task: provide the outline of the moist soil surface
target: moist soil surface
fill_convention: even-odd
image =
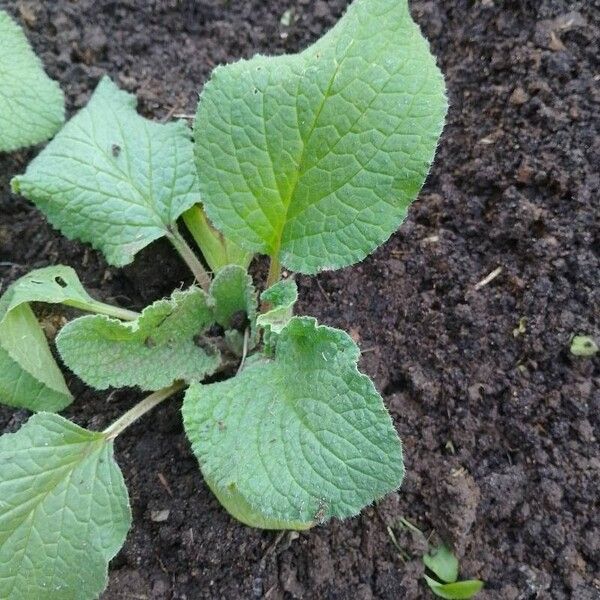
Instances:
[[[572,334],[600,334],[598,193],[600,164],[598,51],[600,8],[598,1],[522,0],[412,1],[411,10],[432,44],[449,84],[450,112],[432,173],[401,230],[361,265],[313,278],[299,276],[300,312],[314,315],[322,322],[349,330],[364,350],[360,368],[375,379],[405,445],[407,476],[401,489],[350,521],[331,523],[301,534],[251,530],[230,518],[207,489],[182,431],[179,397],[163,404],[116,441],[116,452],[130,491],[135,522],[123,549],[112,562],[106,599],[184,599],[223,598],[405,600],[431,597],[422,579],[426,539],[447,541],[459,557],[462,576],[484,579],[486,587],[478,598],[508,600],[538,598],[592,600],[600,598],[600,377],[598,359],[573,357],[569,351]],[[48,71],[66,91],[70,113],[83,105],[104,72],[138,97],[141,114],[161,120],[194,112],[197,94],[215,65],[258,53],[296,52],[317,37],[341,16],[347,1],[277,0],[84,0],[6,1],[1,3],[22,23]],[[184,267],[165,244],[157,241],[124,270],[112,269],[89,247],[65,239],[27,202],[10,194],[8,182],[37,152],[30,150],[0,157],[0,282],[3,287],[32,268],[63,262],[76,268],[88,289],[99,298],[137,309],[191,280]],[[83,426],[101,429],[141,397],[135,391],[95,394],[70,374],[66,377],[77,399],[65,414]],[[0,429],[13,432],[27,419],[27,412],[1,408]],[[45,307],[40,316],[55,325],[63,314]],[[291,26],[280,23],[286,9],[294,8]],[[154,522],[151,515],[168,509],[167,521]],[[402,525],[402,517],[420,528],[423,536]],[[492,272],[496,277],[478,286]]]

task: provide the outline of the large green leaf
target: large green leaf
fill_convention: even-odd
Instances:
[[[21,147],[36,144],[49,138],[57,131],[64,121],[64,98],[59,86],[45,74],[41,62],[32,50],[22,30],[9,16],[5,11],[0,10],[0,151],[11,151]]]
[[[135,109],[135,97],[118,89],[107,76],[101,81],[86,107],[70,120],[56,137],[28,167],[26,173],[13,179],[13,190],[33,201],[47,216],[50,222],[67,236],[89,242],[104,253],[109,263],[119,266],[132,262],[135,253],[160,236],[172,236],[172,225],[181,214],[199,199],[190,132],[183,122],[164,124],[154,123],[138,115]]]
[[[56,345],[65,364],[85,382],[97,389],[136,385],[145,390],[157,390],[171,384],[176,380],[199,381],[216,370],[220,363],[220,354],[217,348],[202,335],[214,322],[212,299],[199,288],[192,287],[188,291],[175,291],[170,299],[160,300],[145,309],[136,321],[124,322],[102,315],[80,317],[66,325],[57,336]]]
[[[120,471],[113,457],[113,444],[103,434],[87,431],[56,415],[41,412],[31,418],[18,432],[0,437],[0,597],[5,600],[84,600],[97,598],[107,584],[107,563],[122,546],[131,522],[128,494]]]
[[[332,517],[344,518],[357,514],[363,507],[398,487],[404,477],[401,444],[380,396],[369,379],[357,371],[358,349],[347,333],[318,325],[314,319],[294,317],[280,335],[274,360],[254,360],[233,379],[208,385],[195,384],[187,390],[183,408],[185,428],[207,483],[232,515],[248,525],[267,528],[306,528]]]
[[[305,273],[342,267],[363,259],[398,228],[427,175],[443,125],[447,105],[443,78],[417,25],[412,21],[406,0],[355,0],[337,26],[310,48],[299,54],[274,58],[261,56],[216,69],[201,95],[195,126],[195,149],[203,204],[213,224],[242,248],[278,257],[287,268]]]
[[[7,290],[0,300],[0,401],[11,406],[22,407],[37,411],[59,411],[73,400],[62,375],[51,353],[42,330],[29,306],[29,302],[60,303],[87,311],[102,313],[128,319],[136,318],[136,313],[100,302],[90,297],[81,284],[74,270],[66,266],[59,265],[35,270],[15,281]]]
[[[0,402],[16,407],[37,411],[59,411],[72,402],[72,397],[66,385],[64,378],[53,357],[44,334],[33,312],[27,303],[11,304],[13,284],[0,299]]]
[[[26,323],[21,335],[27,339],[26,347],[33,351],[39,362],[33,374],[28,372],[25,368],[12,358],[10,354],[0,345],[0,403],[19,408],[24,408],[34,411],[48,411],[53,412],[60,411],[71,403],[73,398],[68,389],[63,377],[50,352],[45,339],[36,337],[40,331],[32,313],[20,321]],[[23,312],[32,312],[28,307],[24,307]]]

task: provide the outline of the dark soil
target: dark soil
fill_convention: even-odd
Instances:
[[[117,454],[130,489],[135,522],[123,550],[112,563],[106,599],[296,598],[408,600],[431,597],[421,580],[424,540],[400,525],[403,516],[425,532],[450,542],[460,557],[462,575],[487,581],[479,598],[508,600],[542,598],[586,600],[600,599],[600,376],[598,360],[571,357],[568,346],[573,333],[600,335],[599,249],[600,81],[599,77],[600,3],[596,0],[413,0],[413,14],[429,37],[447,77],[451,109],[432,175],[401,231],[360,266],[314,278],[300,277],[301,310],[351,332],[364,349],[362,369],[376,379],[405,443],[408,476],[401,490],[349,522],[334,522],[301,535],[254,531],[230,519],[205,486],[182,430],[179,399],[160,407],[117,441]],[[83,105],[102,74],[108,72],[121,86],[138,94],[141,113],[156,118],[194,111],[197,93],[214,65],[259,52],[296,51],[329,27],[341,13],[347,1],[203,0],[0,0],[22,22],[51,75],[61,82],[71,111]],[[11,196],[7,182],[35,153],[29,151],[0,157],[0,276],[3,286],[32,268],[60,262],[76,267],[87,287],[99,297],[138,308],[190,279],[167,247],[157,242],[125,270],[109,269],[95,251],[60,237],[25,200]],[[97,396],[71,376],[69,383],[79,398],[66,414],[85,426],[99,429],[139,398],[132,390]],[[0,408],[0,429],[15,430],[28,415]],[[283,11],[294,6],[297,19],[289,29],[279,24]],[[170,510],[166,522],[152,522],[152,510]],[[501,274],[481,288],[475,285],[500,266]]]

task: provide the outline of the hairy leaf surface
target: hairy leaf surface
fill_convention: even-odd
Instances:
[[[0,597],[7,600],[31,600],[36,598],[52,600],[74,599],[81,600],[97,598],[107,583],[107,563],[122,546],[131,522],[128,494],[119,468],[113,459],[113,445],[103,434],[87,431],[56,415],[41,413],[34,415],[17,433],[0,436]]]
[[[212,302],[208,295],[197,287],[184,291],[176,291],[170,299],[160,300],[145,309],[136,321],[124,322],[103,315],[85,316],[72,321],[62,329],[56,340],[57,347],[66,365],[85,382],[96,389],[105,389],[109,387],[138,386],[144,390],[157,390],[171,384],[176,380],[199,381],[216,370],[220,363],[220,354],[217,348],[202,335],[214,321]]]
[[[268,310],[258,316],[257,321],[257,325],[261,327],[268,328],[275,333],[279,333],[289,321],[293,315],[293,308],[298,298],[298,292],[297,285],[293,279],[281,280],[266,290],[261,295],[261,300],[269,306]]]
[[[26,408],[33,411],[59,411],[72,402],[72,396],[67,387],[63,376],[53,357],[44,334],[29,304],[20,302],[12,303],[13,290],[19,288],[17,280],[0,299],[0,402],[19,408]]]
[[[103,313],[107,312],[129,312],[103,303],[92,298],[83,287],[75,271],[70,267],[62,265],[57,265],[34,270],[17,280],[6,293],[9,298],[8,312],[23,303],[29,302],[60,303],[86,311]]]
[[[103,252],[110,264],[120,266],[130,263],[136,253],[158,237],[171,235],[171,226],[181,214],[199,199],[190,132],[183,122],[161,124],[152,122],[136,114],[134,96],[118,89],[106,76],[101,81],[86,107],[70,120],[56,137],[28,167],[25,174],[12,179],[13,189],[35,203],[46,215],[51,223],[69,237],[88,242]]]
[[[47,76],[39,59],[32,50],[23,31],[10,17],[5,11],[0,10],[0,151],[11,151],[47,140],[57,131],[64,121],[64,96],[58,84]]]
[[[226,236],[245,249],[278,257],[287,268],[305,273],[347,266],[364,258],[395,231],[406,216],[407,208],[419,191],[428,172],[442,128],[447,105],[443,79],[426,42],[410,15],[407,0],[355,0],[339,23],[319,41],[300,54],[277,57],[258,57],[216,69],[201,95],[195,125],[195,151],[203,203],[210,219]]]
[[[233,379],[208,385],[195,384],[187,390],[183,408],[185,428],[207,483],[230,513],[248,525],[267,528],[306,528],[332,517],[344,518],[357,514],[363,507],[398,487],[403,477],[401,444],[381,399],[370,380],[356,370],[359,349],[347,334],[339,330],[317,325],[315,319],[294,317],[280,334],[274,360],[252,362]]]
[[[251,277],[244,268],[238,265],[228,265],[217,272],[210,288],[210,294],[215,302],[215,319],[222,326],[227,329],[232,326],[232,318],[241,312],[245,313],[250,324],[253,324],[256,318],[257,304],[256,294]]]

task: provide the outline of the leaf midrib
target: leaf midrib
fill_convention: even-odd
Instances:
[[[279,256],[283,232],[288,219],[289,210],[299,184],[300,179],[304,172],[303,167],[306,156],[306,149],[315,130],[323,110],[327,101],[331,96],[331,92],[345,56],[339,62],[334,55],[333,59],[336,64],[335,68],[316,113],[314,120],[308,133],[305,137],[300,136],[302,143],[302,149],[296,170],[296,176],[289,193],[286,199],[282,198],[285,211],[274,243],[272,256]],[[299,119],[298,106],[297,100],[299,96],[298,89],[303,80],[302,76],[298,78],[296,93],[296,103],[295,108],[298,131],[301,131]],[[307,59],[301,54],[300,57],[304,60],[305,71],[310,62],[313,56]],[[279,186],[272,159],[271,163],[276,183]],[[264,105],[264,93],[263,95],[263,107]]]

